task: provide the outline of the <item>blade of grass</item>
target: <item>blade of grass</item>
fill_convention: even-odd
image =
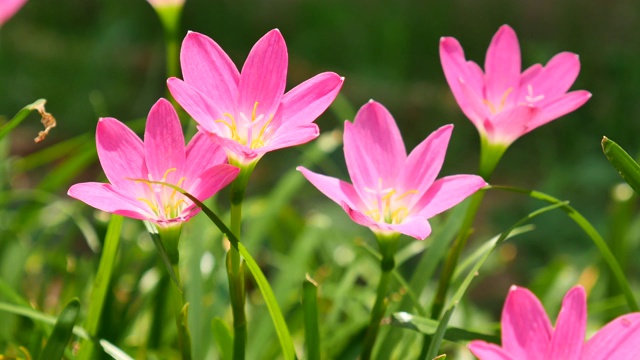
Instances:
[[[303,296],[302,301],[304,313],[305,339],[306,359],[311,360],[320,360],[320,338],[318,320],[317,293],[317,286],[307,273],[307,277],[303,283]]]
[[[636,193],[640,194],[640,165],[621,147],[616,143],[606,137],[603,137],[601,144],[604,153],[608,160],[619,173],[624,180],[634,189]]]
[[[391,315],[391,326],[408,329],[418,332],[425,335],[432,335],[436,332],[438,325],[438,321],[429,318],[417,316],[404,312],[399,312]],[[497,335],[491,335],[454,327],[447,327],[444,334],[444,339],[455,342],[461,341],[482,340],[493,343],[500,343],[500,337]]]
[[[29,307],[0,302],[0,311],[2,311],[17,315],[23,316],[43,324],[52,325],[56,323],[57,319],[56,317],[42,313]],[[129,356],[122,350],[117,347],[106,340],[101,339],[97,342],[103,348],[104,352],[110,355],[117,360],[133,360],[133,358]],[[84,328],[76,325],[72,328],[72,333],[80,338],[88,341],[92,341],[92,338]]]
[[[490,254],[504,242],[509,236],[513,232],[523,224],[540,215],[555,209],[565,206],[568,202],[560,202],[539,209],[529,214],[517,222],[499,236],[489,241],[494,245],[489,248],[485,252],[469,271],[467,275],[462,282],[457,288],[449,303],[447,310],[440,321],[437,329],[430,342],[428,349],[425,351],[426,346],[423,347],[422,359],[432,359],[437,356],[442,341],[450,319],[457,305],[460,301],[481,267],[488,258]]]
[[[215,213],[208,207],[192,195],[179,187],[169,183],[144,180],[150,183],[167,186],[178,191],[190,199],[197,206],[201,208],[203,212],[220,230],[229,240],[232,246],[237,249],[240,254],[244,259],[247,267],[253,276],[264,299],[273,321],[282,349],[284,358],[288,360],[292,360],[296,358],[295,351],[291,337],[285,321],[272,289],[259,266],[247,250],[242,243],[240,243],[233,233]]]
[[[562,201],[547,194],[537,191],[506,186],[500,186],[490,185],[489,189],[503,190],[525,194],[533,198],[552,204],[563,204],[561,208],[585,233],[593,242],[598,249],[614,276],[622,293],[625,297],[630,311],[635,312],[640,311],[639,307],[629,283],[620,265],[608,246],[606,242],[592,224],[574,208]]]
[[[231,345],[233,344],[233,337],[229,328],[221,318],[215,317],[212,322],[212,328],[215,342],[218,348],[221,360],[228,360],[232,358],[233,353],[233,349]]]
[[[103,251],[96,276],[94,280],[86,321],[86,329],[90,336],[95,338],[98,335],[104,304],[110,284],[111,277],[114,269],[116,257],[120,241],[120,235],[123,221],[123,217],[118,215],[112,215],[106,233]],[[92,342],[85,341],[80,349],[78,356],[78,360],[87,360],[96,358],[95,349],[95,344]]]
[[[80,310],[80,303],[78,299],[72,299],[65,307],[58,318],[52,332],[47,341],[46,345],[38,359],[41,360],[60,360],[63,356],[66,348],[73,334],[73,329]]]

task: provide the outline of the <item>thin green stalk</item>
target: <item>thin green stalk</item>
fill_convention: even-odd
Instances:
[[[123,221],[123,217],[118,215],[111,215],[111,219],[108,226],[104,244],[103,252],[101,256],[97,274],[94,280],[93,287],[89,303],[89,307],[86,319],[86,330],[90,337],[97,338],[104,304],[110,284],[120,240],[120,235]],[[78,360],[84,360],[95,359],[97,356],[95,343],[88,341],[84,341],[80,349],[78,356]]]
[[[171,282],[170,289],[170,293],[171,301],[175,317],[178,339],[178,345],[182,354],[182,360],[191,360],[191,347],[190,338],[186,322],[187,317],[180,277],[179,260],[179,251],[178,247],[181,231],[181,225],[167,226],[169,227],[158,226],[158,234],[161,240],[163,247],[158,250],[165,251],[171,267],[170,272],[173,272],[176,280]]]
[[[397,249],[399,234],[386,235],[376,234],[382,257],[380,262],[381,274],[377,289],[376,298],[371,314],[371,318],[365,336],[361,358],[363,360],[367,360],[371,358],[379,330],[381,320],[384,316],[387,306],[388,301],[386,297],[395,264],[394,256]]]
[[[455,241],[446,256],[436,294],[434,298],[431,310],[431,319],[438,319],[442,313],[451,279],[456,267],[461,254],[466,245],[468,239],[471,233],[471,229],[480,205],[485,195],[485,190],[480,190],[473,195],[461,226]]]
[[[149,183],[167,186],[180,192],[196,204],[202,211],[220,230],[228,239],[232,247],[236,248],[240,254],[244,259],[246,266],[252,275],[264,299],[273,322],[283,353],[284,360],[295,360],[296,356],[292,339],[281,310],[277,302],[269,283],[257,263],[253,258],[244,245],[240,243],[234,234],[212,210],[195,197],[183,189],[169,183],[154,181],[149,181]]]
[[[598,249],[613,274],[616,281],[627,302],[630,311],[635,312],[640,311],[640,307],[634,295],[628,280],[622,268],[608,246],[604,239],[591,223],[574,208],[554,197],[538,191],[512,187],[504,186],[491,186],[491,189],[507,190],[513,192],[522,193],[534,198],[553,204],[562,204],[561,209],[590,237],[594,244]]]
[[[485,191],[481,190],[473,195],[468,209],[463,222],[453,245],[447,255],[440,278],[437,291],[432,305],[431,314],[431,319],[438,319],[442,313],[452,275],[455,270],[459,258],[466,245],[468,239],[471,234],[471,229],[481,203],[484,197]],[[479,170],[479,174],[488,182],[495,168],[508,146],[501,144],[491,144],[486,137],[481,134],[481,154]]]
[[[233,359],[240,360],[244,359],[245,355],[247,336],[247,328],[246,317],[244,308],[245,304],[245,296],[243,263],[237,248],[230,247],[227,257],[227,268],[231,305],[232,309],[234,334]],[[230,196],[231,204],[230,230],[240,242],[241,236],[242,208],[246,187],[251,174],[257,162],[253,162],[248,165],[240,164],[233,164],[239,166],[241,170],[238,176],[231,185],[231,192]]]

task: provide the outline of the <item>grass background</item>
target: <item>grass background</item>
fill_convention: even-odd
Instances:
[[[288,89],[321,71],[334,71],[347,78],[341,93],[356,109],[372,98],[384,104],[394,114],[409,150],[442,124],[454,123],[455,128],[442,175],[476,172],[479,155],[478,135],[452,98],[442,72],[437,51],[440,36],[454,36],[461,42],[468,58],[482,64],[491,37],[502,23],[511,25],[519,35],[524,69],[534,63],[544,63],[561,50],[579,53],[583,69],[572,89],[588,89],[594,96],[583,108],[531,133],[513,144],[497,169],[491,183],[534,188],[570,201],[607,237],[633,283],[637,280],[638,226],[635,197],[625,201],[612,195],[621,179],[608,164],[598,144],[605,134],[635,155],[640,151],[636,135],[640,133],[640,31],[640,2],[632,1],[579,0],[522,2],[501,0],[405,1],[219,1],[187,0],[183,13],[182,34],[191,29],[210,36],[223,47],[237,64],[241,64],[255,41],[271,28],[280,28],[289,50]],[[105,216],[70,200],[64,195],[71,183],[101,178],[90,142],[99,116],[111,116],[127,122],[145,117],[152,104],[166,92],[163,36],[157,16],[145,0],[32,0],[0,30],[0,113],[8,118],[36,98],[47,98],[47,110],[56,116],[58,125],[44,143],[31,142],[41,127],[34,115],[3,144],[7,159],[0,172],[5,204],[0,223],[0,275],[20,294],[45,310],[56,313],[72,296],[86,295],[97,258],[63,210],[87,221],[98,241],[104,237]],[[248,221],[262,221],[251,250],[275,279],[286,268],[299,275],[308,270],[317,277],[326,276],[327,324],[344,324],[344,312],[352,311],[366,317],[366,310],[349,302],[352,297],[366,305],[369,293],[340,293],[335,298],[327,295],[331,288],[374,281],[364,275],[375,265],[370,261],[349,262],[363,256],[350,239],[373,240],[370,234],[349,221],[344,212],[303,181],[295,194],[278,197],[274,190],[314,145],[270,153],[261,161],[249,185]],[[580,278],[597,281],[596,292],[603,300],[616,293],[600,266],[599,254],[578,227],[558,211],[536,219],[536,230],[503,247],[472,292],[472,304],[497,315],[509,285],[515,283],[531,287],[554,308],[565,291]],[[135,309],[153,309],[152,295],[143,291],[144,275],[161,279],[150,283],[150,291],[161,291],[165,279],[155,268],[154,251],[135,222],[126,222],[121,262],[125,265],[117,275],[110,305],[113,316],[104,336],[131,346],[131,329],[151,324],[134,313]],[[206,240],[182,241],[195,264],[210,264],[197,256],[210,251],[213,269],[199,274],[202,287],[192,286],[192,296],[213,314],[224,317],[226,307],[217,299],[225,294],[224,273],[217,270],[223,255],[215,229],[209,229]],[[542,204],[518,195],[490,191],[480,211],[472,247],[503,230]],[[26,340],[28,326],[13,318],[14,324],[0,331],[0,352]],[[347,178],[340,147],[324,156],[318,171]],[[294,276],[282,279],[277,295],[294,305],[298,290],[290,283],[302,280]],[[323,133],[342,128],[342,119],[330,110],[317,121]],[[268,344],[268,320],[258,311],[256,336]],[[82,135],[68,152],[55,157],[54,145]],[[210,227],[199,217],[187,230],[187,240],[199,226]],[[293,248],[306,254],[302,264],[291,263]],[[270,215],[270,196],[283,202],[277,213]],[[416,262],[409,261],[403,270],[409,276]],[[209,336],[210,326],[203,320],[204,336]],[[171,330],[160,331],[171,339]],[[614,308],[608,317],[624,308]],[[42,166],[33,162],[44,158]]]

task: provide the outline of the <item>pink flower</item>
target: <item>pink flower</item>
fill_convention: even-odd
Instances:
[[[2,0],[0,3],[0,27],[11,18],[28,0]]]
[[[177,7],[181,7],[185,4],[185,0],[148,0],[149,3],[155,8],[170,7],[168,6]]]
[[[504,24],[494,36],[488,49],[485,62],[485,73],[475,62],[466,60],[461,46],[455,38],[445,37],[440,40],[440,56],[446,78],[456,100],[464,113],[475,125],[482,137],[492,144],[501,144],[506,148],[518,138],[534,129],[577,109],[591,97],[590,93],[583,90],[566,93],[577,77],[580,69],[580,63],[577,54],[563,52],[556,55],[544,67],[537,63],[521,73],[521,63],[519,43],[514,29]]]
[[[98,124],[96,135],[97,150],[101,165],[110,183],[81,183],[73,185],[68,192],[70,196],[82,201],[100,210],[137,219],[153,221],[159,224],[168,224],[185,221],[201,210],[187,198],[173,189],[166,186],[150,183],[146,180],[166,182],[180,187],[200,200],[205,200],[227,185],[237,176],[239,168],[226,164],[226,155],[220,147],[211,143],[204,134],[197,134],[185,148],[183,135],[178,117],[174,109],[166,99],[160,99],[151,109],[148,117],[143,141],[124,124],[113,118],[101,118]]]
[[[169,78],[168,85],[171,93],[180,104],[199,124],[200,130],[211,135],[214,141],[223,145],[233,163],[246,164],[257,160],[267,152],[308,142],[319,135],[319,130],[313,121],[324,112],[338,94],[344,79],[331,72],[322,73],[311,78],[284,94],[288,61],[286,45],[280,32],[276,29],[267,33],[252,48],[240,73],[228,56],[213,40],[199,33],[189,32],[183,43],[181,51],[181,63],[184,80]]]
[[[402,233],[418,239],[425,239],[431,231],[428,219],[454,206],[484,186],[486,182],[480,177],[475,175],[460,175],[450,176],[435,180],[442,166],[453,125],[444,126],[434,132],[407,156],[404,144],[394,119],[385,107],[371,100],[359,110],[353,123],[345,121],[344,142],[344,151],[347,168],[353,185],[337,179],[314,173],[302,167],[297,167],[307,179],[324,194],[343,207],[354,222],[369,227],[375,232],[387,232]]]
[[[585,290],[580,286],[575,286],[565,294],[555,328],[552,327],[544,309],[536,296],[526,289],[512,286],[506,299],[502,314],[502,347],[482,341],[474,341],[469,344],[470,351],[481,360],[528,360],[541,359],[584,360],[603,360],[607,359],[626,360],[640,359],[640,313],[633,313],[621,316],[610,322],[585,343],[585,332],[587,319]]]

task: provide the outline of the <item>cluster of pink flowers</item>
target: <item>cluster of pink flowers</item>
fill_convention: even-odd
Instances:
[[[239,167],[253,165],[267,152],[308,142],[320,134],[314,120],[326,110],[338,94],[345,79],[332,72],[318,74],[285,93],[288,58],[284,40],[279,30],[271,30],[254,45],[240,71],[217,43],[203,34],[190,31],[184,40],[180,56],[183,79],[169,78],[168,84],[171,94],[198,124],[199,131],[186,147],[178,116],[169,102],[161,98],[152,108],[148,117],[143,141],[121,122],[112,118],[102,118],[98,123],[96,137],[99,158],[109,183],[80,183],[69,188],[69,195],[101,210],[167,226],[188,220],[200,210],[195,204],[174,189],[153,182],[166,182],[182,188],[201,200],[208,199],[238,176]],[[353,221],[378,233],[405,234],[420,240],[429,236],[431,229],[428,219],[454,206],[486,185],[478,175],[453,175],[436,179],[444,161],[453,125],[446,125],[434,131],[408,155],[395,120],[383,105],[372,100],[359,110],[353,122],[345,121],[344,154],[352,184],[299,167],[299,171],[326,196],[340,205]],[[579,73],[580,66],[577,54],[559,53],[544,66],[536,64],[521,73],[519,44],[514,31],[505,24],[495,35],[487,52],[484,72],[476,63],[466,60],[461,46],[455,38],[443,38],[440,43],[440,53],[445,76],[460,107],[487,142],[507,147],[520,136],[581,106],[591,97],[585,90],[567,92]],[[556,327],[552,328],[539,301],[526,289],[513,287],[507,298],[502,318],[503,347],[479,341],[470,343],[470,350],[481,359],[631,359],[640,356],[636,341],[640,340],[640,314],[632,314],[616,319],[585,344],[586,310],[584,289],[577,287],[567,293]],[[0,7],[0,24],[25,1],[12,0]],[[149,1],[156,7],[169,2]]]

